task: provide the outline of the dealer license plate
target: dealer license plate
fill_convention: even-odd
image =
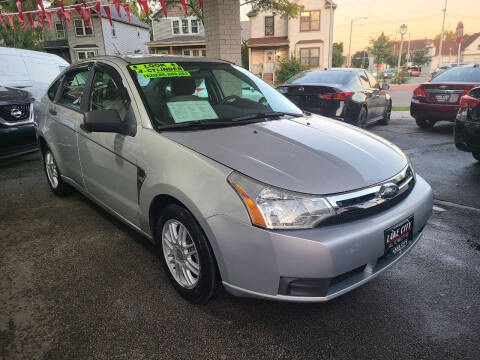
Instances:
[[[450,95],[448,94],[442,94],[440,95],[435,95],[436,102],[448,102],[450,98]]]
[[[412,241],[413,237],[413,231],[414,217],[412,216],[395,225],[384,231],[385,249],[385,255],[395,255],[399,253]]]

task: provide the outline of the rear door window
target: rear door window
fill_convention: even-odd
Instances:
[[[62,85],[60,97],[58,103],[77,110],[80,110],[81,102],[82,97],[84,92],[90,70],[86,68],[77,69],[67,72]]]

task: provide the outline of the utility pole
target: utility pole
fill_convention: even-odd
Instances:
[[[352,33],[353,25],[354,21],[359,20],[364,20],[368,18],[366,17],[359,17],[361,18],[357,18],[351,19],[350,35],[349,42],[348,59],[348,66],[350,69],[351,65],[351,51]]]
[[[405,34],[407,31],[407,25],[403,24],[402,24],[400,28],[400,32],[401,36],[399,53],[398,60],[397,71],[397,75],[398,83],[400,83],[400,70],[402,53],[403,45],[403,38]]]
[[[438,66],[439,67],[440,67],[442,63],[442,51],[444,35],[444,29],[446,13],[447,5],[447,1],[449,0],[445,0],[445,5],[443,10],[443,19],[442,24],[441,35],[439,45],[438,62],[437,60]]]
[[[332,2],[334,1],[330,0],[326,6],[329,5],[330,16],[329,37],[329,51],[328,64],[328,68],[332,68],[333,56],[333,38],[334,18],[334,12],[336,9],[337,5]]]
[[[408,64],[409,63],[411,58],[410,49],[411,33],[409,33],[408,43],[407,52],[406,58],[407,60],[407,66]]]

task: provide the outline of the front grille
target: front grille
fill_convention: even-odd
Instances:
[[[11,104],[9,105],[4,105],[0,106],[0,118],[10,123],[21,122],[29,119],[30,115],[30,104]]]

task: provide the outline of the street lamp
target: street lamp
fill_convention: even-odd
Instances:
[[[399,84],[400,82],[400,72],[401,60],[403,45],[403,38],[406,33],[408,29],[407,25],[403,24],[402,24],[400,28],[401,39],[400,43],[400,47],[398,59],[397,72],[397,80]]]
[[[367,17],[358,17],[360,18],[355,18],[351,20],[350,37],[349,42],[348,59],[348,67],[351,67],[351,49],[352,33],[353,25],[354,21],[361,20],[365,20],[369,18]]]

